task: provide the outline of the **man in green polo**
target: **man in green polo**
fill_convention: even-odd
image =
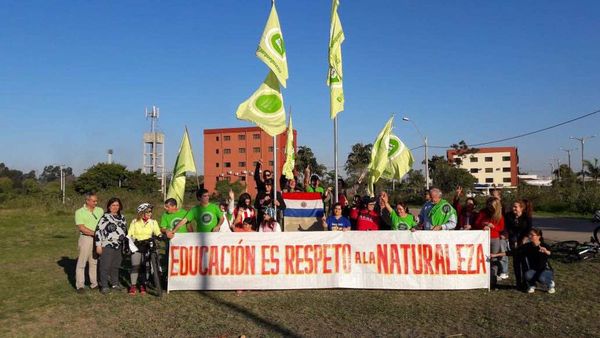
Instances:
[[[209,202],[209,192],[205,189],[199,189],[196,194],[196,196],[200,203],[189,210],[186,217],[181,220],[175,227],[172,232],[176,233],[183,226],[193,221],[196,223],[196,232],[217,232],[220,230],[220,226],[223,222],[224,218],[220,208],[215,204]],[[192,231],[192,227],[188,227],[188,231]]]
[[[441,190],[437,188],[431,188],[429,191],[431,199],[428,211],[422,213],[424,219],[419,220],[420,226],[423,230],[451,230],[456,227],[457,215],[455,210],[450,203],[443,199]]]
[[[90,281],[90,288],[94,289],[98,287],[97,278],[97,260],[94,256],[94,234],[98,222],[104,213],[102,209],[96,206],[98,202],[98,197],[93,193],[87,193],[85,196],[85,204],[75,212],[75,223],[79,232],[78,248],[79,254],[76,267],[76,289],[78,293],[83,293],[85,284],[85,271],[86,263],[88,266],[88,273]]]

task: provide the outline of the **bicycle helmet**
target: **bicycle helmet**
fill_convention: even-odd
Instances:
[[[149,203],[142,203],[136,209],[138,214],[144,212],[149,209],[153,209],[153,206]]]

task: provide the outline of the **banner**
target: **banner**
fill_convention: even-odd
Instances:
[[[221,290],[351,288],[374,289],[433,289],[440,290],[489,288],[489,231],[385,231],[363,232],[346,232],[231,233],[177,233],[170,243],[168,277],[168,290]]]

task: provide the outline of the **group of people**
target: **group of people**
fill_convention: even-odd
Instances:
[[[425,195],[426,201],[417,217],[410,212],[407,203],[400,201],[392,205],[388,196],[384,191],[375,197],[355,195],[351,203],[343,194],[338,196],[338,201],[330,207],[331,215],[325,214],[320,221],[324,229],[331,231],[422,230],[489,230],[492,273],[492,283],[508,278],[508,256],[512,256],[514,275],[518,289],[534,292],[537,281],[545,285],[549,293],[554,293],[555,287],[552,268],[547,260],[551,253],[543,239],[541,230],[532,227],[532,206],[527,200],[516,200],[509,211],[503,206],[500,191],[493,191],[483,208],[477,212],[475,198],[467,197],[462,205],[463,191],[458,187],[452,203],[442,198],[442,192],[437,188],[430,188]],[[190,232],[282,232],[283,215],[275,212],[286,208],[281,192],[274,192],[272,173],[266,169],[260,176],[260,162],[256,166],[255,177],[257,194],[253,202],[249,193],[241,193],[236,204],[234,193],[230,191],[227,199],[219,204],[210,203],[209,191],[200,188],[196,194],[199,203],[188,211],[178,207],[176,199],[167,199],[164,204],[164,210],[159,223],[152,218],[153,206],[145,202],[137,208],[137,216],[128,227],[122,212],[123,206],[119,198],[112,198],[108,201],[106,211],[96,206],[98,200],[96,194],[87,194],[85,205],[75,213],[75,218],[80,234],[78,245],[79,251],[76,273],[76,287],[78,292],[84,292],[84,268],[89,263],[90,288],[100,287],[102,294],[114,289],[121,289],[118,273],[122,260],[123,247],[128,239],[138,243],[161,234],[170,239],[177,233]],[[305,170],[305,189],[298,189],[296,179],[280,180],[283,192],[296,192],[301,191],[321,193],[324,202],[332,201],[332,190],[321,187],[319,177]],[[130,294],[146,293],[146,275],[141,253],[136,251],[131,258],[132,262]],[[99,282],[96,273],[97,267],[100,274]]]

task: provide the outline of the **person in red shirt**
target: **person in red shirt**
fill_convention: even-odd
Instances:
[[[361,209],[358,213],[357,222],[357,230],[364,231],[379,230],[380,226],[380,217],[379,213],[375,210],[376,200],[373,196],[367,202],[366,207]]]
[[[504,252],[501,243],[501,234],[503,234],[505,228],[501,202],[499,198],[491,197],[487,199],[485,208],[481,210],[473,228],[476,230],[486,230],[490,232],[490,247],[491,254],[496,254]],[[508,265],[506,260],[502,261],[505,257],[497,258],[492,261],[492,278],[494,279],[497,274],[500,279],[504,279],[508,278]]]

